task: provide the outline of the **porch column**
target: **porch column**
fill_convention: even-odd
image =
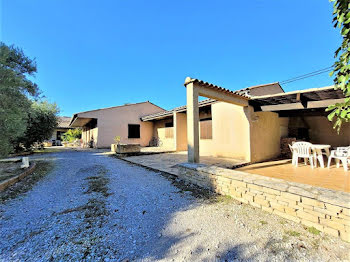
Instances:
[[[176,152],[177,150],[177,134],[178,136],[177,131],[177,114],[174,110],[173,115],[173,134],[174,148]]]
[[[189,83],[186,85],[187,93],[187,131],[188,153],[188,162],[193,163],[199,163],[199,120],[198,97],[198,91],[197,87],[195,87],[193,83]]]

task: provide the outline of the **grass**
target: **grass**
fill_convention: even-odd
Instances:
[[[229,204],[233,202],[234,200],[231,196],[225,195],[215,195],[211,200],[213,201],[211,202],[218,203]]]
[[[69,150],[69,148],[65,148],[64,147],[60,148],[49,148],[39,149],[35,149],[34,148],[33,153],[41,154],[46,153],[54,153],[61,152],[67,150]]]
[[[20,166],[21,166],[21,162],[0,162],[0,182],[2,182],[10,178],[18,175],[22,173],[23,171]]]
[[[308,227],[307,230],[308,232],[315,235],[319,235],[320,233],[320,231],[314,227]]]
[[[290,230],[284,232],[286,233],[286,234],[290,236],[298,237],[302,234],[301,233],[296,231]]]
[[[258,222],[262,225],[264,225],[268,224],[266,221],[262,220]]]
[[[101,193],[104,197],[107,197],[111,194],[109,193],[108,192],[108,188],[107,186],[109,182],[109,178],[105,177],[105,175],[107,171],[103,166],[96,166],[93,168],[97,169],[98,176],[91,176],[86,178],[87,181],[88,179],[88,189],[85,193],[89,194],[93,192],[97,193]]]

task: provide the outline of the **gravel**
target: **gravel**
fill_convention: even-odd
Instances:
[[[322,233],[311,233],[302,226],[246,205],[242,205],[226,197],[209,196],[195,188],[183,186],[183,183],[160,173],[154,172],[96,152],[67,152],[47,154],[43,157],[55,163],[54,169],[41,179],[27,192],[6,201],[0,205],[0,261],[184,261],[317,261],[343,261],[349,258],[350,245],[338,239],[327,236]]]

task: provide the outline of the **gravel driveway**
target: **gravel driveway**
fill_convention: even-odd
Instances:
[[[170,179],[158,173],[136,166],[131,165],[121,160],[91,152],[64,152],[45,155],[48,160],[55,163],[54,169],[34,185],[30,191],[0,204],[0,261],[160,261],[279,261],[283,260],[296,261],[339,261],[349,259],[350,245],[346,243],[318,232],[310,232],[301,226],[246,205],[241,205],[231,199],[223,197],[206,197],[194,188],[181,186],[181,182]]]

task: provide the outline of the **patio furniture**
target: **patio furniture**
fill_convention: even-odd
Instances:
[[[331,146],[330,145],[322,144],[312,144],[312,147],[315,159],[315,167],[317,167],[317,160],[319,161],[321,168],[323,168],[325,167],[323,157],[323,151],[324,151],[326,156],[329,158],[330,154],[329,150]]]
[[[296,154],[294,154],[294,150],[292,145],[288,144],[290,150],[292,154],[292,164],[295,165],[295,161],[297,161],[296,157],[295,159]]]
[[[341,161],[343,165],[345,171],[348,171],[348,161],[350,164],[350,146],[348,147],[339,147],[335,150],[332,150],[328,160],[328,168],[330,168],[330,164],[332,159],[334,158],[336,161],[336,165],[338,169],[339,167],[339,162]]]
[[[309,160],[312,169],[314,166],[314,161],[313,146],[311,143],[307,142],[297,142],[292,145],[293,152],[293,159],[294,165],[298,166],[298,159],[300,158],[304,158],[305,164],[306,165],[307,164],[307,160]]]

